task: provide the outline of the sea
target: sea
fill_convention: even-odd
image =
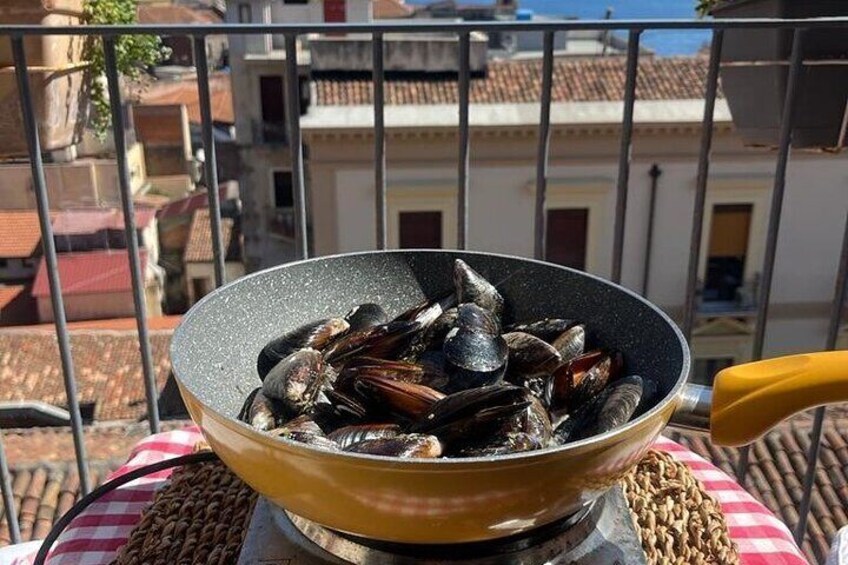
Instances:
[[[605,1],[583,0],[518,0],[519,8],[532,10],[536,14],[552,15],[585,19],[603,19],[608,8],[612,10],[612,19],[688,19],[697,17],[695,10],[695,0],[611,0]],[[710,39],[710,31],[646,31],[641,38],[641,43],[659,55],[665,56],[694,54],[708,44]],[[407,0],[411,3],[422,4],[427,0]]]

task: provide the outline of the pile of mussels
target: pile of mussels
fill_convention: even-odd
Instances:
[[[638,376],[625,376],[622,354],[603,349],[589,349],[586,326],[573,320],[545,319],[501,328],[504,300],[495,287],[461,260],[455,260],[455,293],[441,300],[421,304],[391,320],[378,304],[360,304],[343,318],[324,319],[304,325],[269,342],[260,353],[256,367],[263,384],[248,396],[238,418],[267,433],[329,449],[386,456],[423,458],[491,456],[553,447],[615,429],[649,406],[656,386]]]

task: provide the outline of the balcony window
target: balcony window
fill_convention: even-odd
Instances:
[[[744,278],[753,209],[753,204],[716,204],[713,209],[703,293],[703,302],[734,302],[737,298],[737,291],[744,283]]]
[[[294,220],[294,210],[293,181],[291,171],[274,171],[272,178],[273,200],[274,213],[271,216],[269,228],[270,232],[278,236],[293,239],[295,231]]]
[[[443,217],[441,211],[412,211],[399,213],[399,247],[405,249],[439,249],[443,247],[442,236],[442,229]]]
[[[586,270],[586,254],[589,208],[562,208],[560,209],[548,209],[547,214],[546,237],[546,261],[581,270]]]
[[[252,23],[252,9],[250,3],[238,3],[238,19],[239,23]]]
[[[285,142],[285,111],[283,81],[282,76],[260,76],[260,97],[262,128],[261,132],[262,142]]]

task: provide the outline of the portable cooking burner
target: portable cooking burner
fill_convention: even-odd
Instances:
[[[622,491],[615,486],[604,495],[575,514],[525,533],[482,542],[428,545],[390,543],[353,536],[331,530],[287,512],[261,497],[257,502],[238,563],[242,565],[254,564],[271,565],[375,564],[419,564],[456,563],[530,565],[548,564],[552,565],[571,564],[639,565],[647,562]]]

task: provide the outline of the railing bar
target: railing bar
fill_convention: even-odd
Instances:
[[[659,178],[663,172],[657,163],[653,163],[649,170],[650,182],[650,187],[648,208],[649,212],[645,245],[643,276],[641,289],[642,295],[647,298],[648,294],[652,265],[654,232],[656,212],[656,204]]]
[[[810,447],[807,458],[807,467],[804,479],[804,489],[799,508],[799,520],[794,531],[794,537],[797,544],[801,545],[805,534],[811,505],[812,490],[814,485],[817,464],[820,455],[823,424],[826,413],[826,407],[820,407],[815,410],[814,424],[811,432]],[[846,218],[840,262],[837,273],[834,296],[825,348],[829,350],[835,350],[848,288],[848,218]]]
[[[141,265],[134,207],[132,196],[126,144],[119,78],[117,64],[115,38],[103,37],[105,71],[108,87],[110,108],[118,174],[118,181],[121,197],[135,311],[146,398],[148,419],[151,433],[158,433],[160,426],[157,399],[157,389],[152,359],[146,315],[146,299],[144,293],[144,281]]]
[[[372,39],[372,63],[374,98],[374,140],[376,219],[376,236],[377,248],[381,250],[387,248],[387,197],[385,143],[384,120],[384,76],[383,35],[375,32]]]
[[[225,262],[226,258],[222,239],[221,218],[216,153],[211,106],[208,63],[205,38],[196,36],[193,38],[196,63],[202,131],[202,139],[204,150],[204,162],[209,211],[210,227],[212,238],[212,245],[214,260],[214,272],[216,287],[226,284]]]
[[[787,167],[790,153],[796,96],[802,71],[803,45],[804,29],[798,29],[793,34],[791,61],[782,111],[777,161],[774,182],[761,282],[759,286],[758,307],[752,353],[752,361],[762,359],[777,244],[777,239],[780,225]],[[750,445],[740,448],[737,476],[740,483],[744,486],[748,468]]]
[[[614,226],[613,257],[611,280],[616,283],[621,282],[626,213],[632,146],[633,116],[638,65],[640,30],[630,30],[628,40],[622,129],[619,156],[616,208]]]
[[[458,171],[457,248],[466,250],[467,244],[469,185],[468,173],[469,165],[469,100],[470,78],[470,32],[464,32],[459,35],[459,70],[458,85],[459,107],[459,138]]]
[[[2,492],[3,503],[6,519],[10,533],[10,539],[12,544],[16,544],[21,543],[20,529],[17,514],[17,510],[14,501],[12,490],[11,478],[3,442],[3,433],[0,429],[0,489]]]
[[[544,260],[546,256],[546,206],[548,165],[550,142],[550,116],[552,92],[553,68],[554,32],[544,32],[543,42],[542,81],[541,90],[539,135],[536,165],[535,225],[534,232],[534,255],[536,259]]]
[[[13,37],[12,42],[13,54],[18,90],[22,111],[24,129],[27,141],[33,186],[35,194],[41,233],[43,255],[45,260],[57,339],[74,444],[75,454],[82,492],[86,494],[91,491],[82,423],[78,399],[70,341],[57,263],[58,263],[52,227],[50,219],[50,210],[41,151],[37,122],[32,103],[32,95],[27,70],[26,56],[22,37]]]
[[[715,102],[717,95],[719,68],[724,34],[723,30],[716,30],[713,34],[710,51],[710,55],[705,87],[705,99],[696,185],[692,227],[683,317],[682,331],[687,341],[691,338],[695,318],[698,269],[700,260],[706,192],[708,183],[713,131]]]
[[[200,25],[160,24],[69,26],[7,25],[0,26],[0,35],[16,36],[29,35],[37,36],[56,35],[93,36],[113,37],[135,34],[158,35],[191,35],[200,36],[233,34],[246,35],[285,34],[302,35],[316,33],[322,34],[353,33],[426,33],[450,31],[456,33],[477,31],[484,32],[532,31],[623,30],[641,31],[648,30],[779,29],[816,29],[848,27],[848,18],[836,16],[802,19],[760,18],[741,18],[716,20],[686,19],[590,20],[518,22],[520,21],[461,22],[446,24],[442,22],[345,23],[283,24],[204,24]]]
[[[306,206],[302,137],[300,125],[300,103],[297,55],[297,35],[285,34],[286,71],[286,97],[289,138],[291,161],[292,183],[295,212],[296,256],[300,259],[308,258],[308,246]]]

